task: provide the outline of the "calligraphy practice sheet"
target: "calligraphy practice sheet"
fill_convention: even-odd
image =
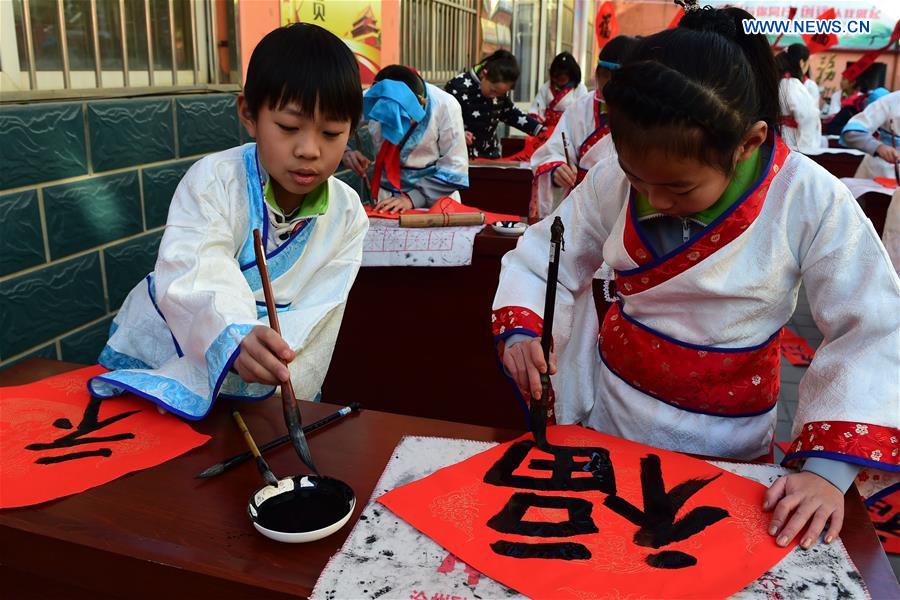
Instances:
[[[130,395],[109,399],[92,398],[85,387],[89,378],[107,371],[99,365],[69,372],[26,385],[0,388],[0,508],[28,506],[74,494],[105,483],[131,472],[159,465],[205,443],[210,437],[195,432],[190,426],[171,414],[160,414],[153,404]]]
[[[575,598],[733,597],[742,599],[805,596],[812,590],[824,597],[867,597],[867,593],[841,542],[819,544],[808,551],[777,548],[764,530],[769,518],[758,510],[764,488],[787,470],[775,466],[704,462],[674,454],[637,445],[575,426],[550,428],[549,443],[590,453],[583,458],[567,449],[550,456],[530,446],[521,464],[516,464],[530,437],[502,445],[451,439],[408,437],[399,444],[372,497],[344,546],[324,570],[311,597],[330,600],[348,597],[423,600],[477,598]],[[591,488],[587,480],[604,471],[601,449],[609,452],[617,492],[611,495],[600,490],[566,491],[500,486],[485,482],[510,471],[515,486],[535,484],[526,478],[553,480],[554,472],[563,474],[562,481],[585,480],[572,487]],[[515,505],[510,501],[516,494],[583,499],[593,505],[587,517],[576,502],[563,509],[532,503]],[[646,519],[647,507],[661,501],[676,504],[685,499],[670,527],[669,518]],[[686,567],[687,557],[667,567],[654,566],[648,557],[668,551],[694,557],[696,564]],[[707,523],[720,514],[719,509],[729,514],[703,527],[685,518],[691,514],[703,515]],[[523,522],[528,534],[499,532],[490,523],[506,529]],[[483,473],[481,477],[454,478],[456,467]],[[565,478],[565,464],[571,455],[580,472]],[[645,460],[649,455],[658,455],[664,493],[660,493],[655,459]],[[594,533],[573,533],[575,527],[587,528],[590,521],[599,530]],[[551,544],[560,542],[567,555],[553,556]],[[520,556],[532,551],[543,553],[542,557],[509,556],[510,546]],[[666,536],[682,538],[686,538],[661,545]],[[406,520],[427,531],[427,536],[410,525]],[[738,477],[720,467],[756,480]],[[504,496],[485,490],[488,485]],[[419,508],[410,511],[409,499]],[[504,571],[503,561],[513,565]]]

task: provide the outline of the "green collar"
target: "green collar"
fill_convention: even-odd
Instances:
[[[720,197],[712,206],[689,217],[706,225],[710,224],[732,206],[759,178],[763,167],[759,147],[746,159],[737,163],[732,179]],[[658,214],[660,213],[651,206],[646,195],[638,193],[635,197],[635,208],[638,219]]]
[[[289,215],[285,215],[275,199],[274,191],[271,185],[271,178],[267,178],[264,190],[264,197],[269,207],[277,214],[283,217],[287,222],[299,218],[306,218],[314,216],[321,216],[327,211],[328,205],[328,179],[307,194],[303,199],[299,207]]]

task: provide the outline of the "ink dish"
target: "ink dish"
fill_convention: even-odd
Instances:
[[[518,236],[523,234],[527,228],[527,224],[519,221],[500,221],[492,225],[493,230],[503,235],[514,236]]]
[[[356,499],[353,490],[344,482],[327,476],[309,475],[285,478],[278,481],[278,486],[268,485],[255,493],[250,499],[248,511],[252,523],[261,534],[275,540],[288,543],[298,543],[314,541],[325,537],[337,531],[347,523],[356,505]]]

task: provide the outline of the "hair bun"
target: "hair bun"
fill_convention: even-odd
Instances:
[[[734,18],[726,11],[715,9],[708,5],[701,8],[685,9],[685,13],[677,26],[697,31],[703,31],[717,33],[730,40],[735,40],[738,33],[737,29],[738,25]]]

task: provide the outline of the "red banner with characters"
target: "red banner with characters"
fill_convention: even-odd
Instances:
[[[837,35],[833,33],[820,33],[822,34],[804,35],[802,37],[809,50],[810,54],[815,54],[826,50],[838,44],[839,40]],[[830,8],[817,16],[817,20],[832,20],[836,19],[836,13],[834,8]]]
[[[767,533],[769,518],[761,509],[766,487],[694,458],[620,439],[576,425],[548,427],[548,448],[538,449],[530,435],[496,447],[383,495],[378,501],[477,571],[532,598],[564,598],[613,597],[618,598],[727,597],[756,580],[794,547],[779,548]]]
[[[601,3],[597,11],[595,18],[595,31],[598,47],[601,50],[609,40],[617,36],[619,32],[619,26],[615,10],[615,2],[608,0]]]
[[[107,371],[102,366],[93,366],[59,375],[26,385],[0,388],[0,508],[29,506],[77,493],[108,482],[131,472],[156,466],[205,443],[210,437],[196,432],[187,424],[171,414],[160,414],[152,403],[130,395],[109,399],[92,398],[86,388],[87,379]]]

